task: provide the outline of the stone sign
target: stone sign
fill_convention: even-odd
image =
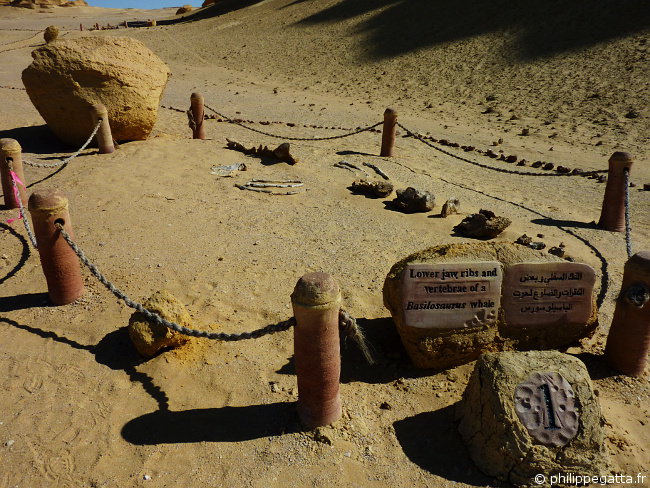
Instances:
[[[552,263],[523,263],[511,265],[506,268],[504,282],[503,305],[506,324],[510,327],[539,327],[557,324],[586,324],[591,316],[593,303],[592,294],[595,281],[595,272],[589,265],[578,263],[562,262]]]
[[[579,418],[575,403],[575,395],[571,386],[561,374],[554,372],[536,373],[531,375],[516,387],[514,397],[515,409],[520,420],[533,438],[545,445],[560,447],[565,445],[577,435],[579,424]]]
[[[402,279],[402,309],[404,324],[411,327],[453,329],[475,327],[496,322],[500,304],[502,277],[502,267],[498,261],[447,263],[411,263],[404,268]]]

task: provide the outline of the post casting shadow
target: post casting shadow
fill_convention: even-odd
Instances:
[[[229,407],[201,409],[194,409],[183,411],[157,411],[143,415],[126,423],[121,432],[124,439],[133,445],[148,445],[205,442],[239,442],[261,438],[279,436],[297,427],[294,403],[280,402],[276,403],[237,407]]]
[[[71,147],[64,144],[57,138],[47,125],[43,124],[38,126],[29,126],[10,129],[0,131],[0,138],[9,138],[17,140],[21,146],[23,153],[46,154],[51,154],[64,153],[70,151]],[[59,159],[55,157],[42,159]]]
[[[539,218],[537,219],[532,219],[531,222],[540,225],[556,227],[583,228],[581,229],[600,229],[595,222],[585,222],[570,220],[563,220],[548,218]]]
[[[10,225],[0,222],[0,228],[5,230],[18,239],[22,247],[21,256],[17,264],[2,277],[0,279],[0,286],[16,274],[19,270],[23,268],[29,257],[31,252],[30,247],[26,239],[20,234],[15,231]],[[7,311],[2,308],[0,304],[0,311]]]
[[[88,351],[94,355],[97,363],[104,365],[113,370],[120,370],[126,373],[131,381],[140,383],[145,391],[158,403],[159,409],[163,411],[168,410],[169,400],[165,392],[153,382],[152,378],[144,373],[138,371],[134,368],[145,361],[136,352],[130,341],[126,326],[109,333],[95,345],[85,345],[51,331],[47,331],[17,322],[8,318],[0,317],[0,322],[28,332],[45,339],[50,339],[56,342],[64,344],[78,350]]]
[[[0,297],[0,312],[7,312],[37,307],[48,307],[50,304],[47,293],[42,292],[40,293],[28,293],[19,295],[4,297]]]
[[[397,439],[406,455],[411,461],[430,473],[451,481],[477,486],[505,487],[510,485],[501,484],[481,473],[471,460],[464,444],[457,430],[457,426],[454,420],[454,412],[458,404],[454,404],[432,412],[426,412],[397,421],[393,424]]]

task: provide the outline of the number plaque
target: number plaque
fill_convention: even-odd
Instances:
[[[520,420],[533,438],[545,445],[560,447],[569,443],[577,435],[579,424],[579,417],[576,409],[574,392],[570,384],[558,372],[546,372],[544,373],[534,373],[516,387],[514,397],[515,409]]]

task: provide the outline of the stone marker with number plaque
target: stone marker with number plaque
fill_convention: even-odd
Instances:
[[[577,358],[554,351],[488,353],[479,358],[457,411],[460,433],[476,465],[485,473],[516,485],[530,485],[537,473],[579,473],[586,476],[597,476],[606,471],[608,464],[602,426],[601,410],[585,365]]]

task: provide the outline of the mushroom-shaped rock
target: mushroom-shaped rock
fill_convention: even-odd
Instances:
[[[76,146],[81,145],[92,132],[93,124],[89,109],[93,104],[102,103],[107,107],[113,138],[119,142],[146,139],[155,125],[160,100],[170,74],[168,66],[140,41],[126,37],[84,37],[70,40],[63,39],[32,51],[33,62],[22,72],[22,79],[31,101],[54,133],[64,142]]]

